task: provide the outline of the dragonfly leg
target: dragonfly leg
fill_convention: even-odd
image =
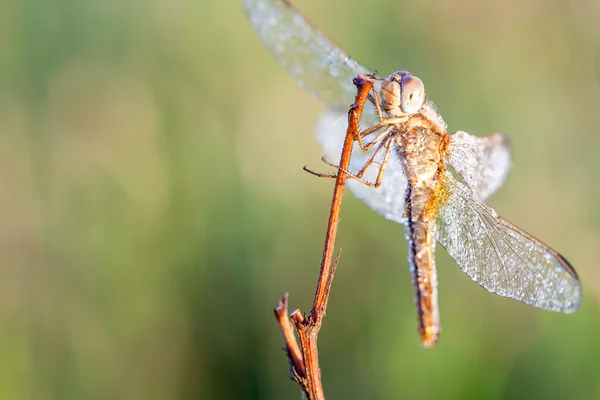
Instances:
[[[392,146],[390,146],[391,141],[390,132],[394,129],[395,125],[404,121],[407,117],[389,118],[384,118],[381,108],[376,90],[372,87],[371,89],[380,122],[355,134],[355,139],[363,152],[370,151],[373,147],[377,146],[375,151],[357,174],[354,174],[339,166],[329,162],[324,156],[321,160],[327,165],[346,173],[350,179],[354,179],[370,187],[375,188],[380,186],[383,178],[383,174],[387,165]],[[385,148],[384,158],[379,166],[379,169],[375,183],[366,181],[362,178],[366,172],[373,164],[380,151]],[[338,174],[324,173],[320,173],[312,170],[305,166],[304,170],[315,176],[325,178],[337,178]],[[379,131],[382,130],[376,137],[366,142],[362,139],[366,136]],[[349,121],[349,124],[353,124],[353,130],[358,131],[358,121]],[[377,79],[372,75],[366,75],[367,80],[372,80]],[[364,106],[364,102],[355,106],[361,108]]]
[[[389,123],[392,120],[383,117],[383,112],[382,112],[380,103],[378,98],[377,91],[373,85],[372,90],[373,99],[375,104],[376,110],[380,123],[383,124]]]
[[[351,107],[348,114],[348,125],[345,143],[344,144],[347,153],[348,163],[352,149],[352,143],[357,137],[361,148],[365,151],[369,150],[363,145],[359,131],[359,122],[362,111],[370,89],[372,88],[374,75],[358,75],[353,81],[358,89],[357,96],[354,103]],[[302,168],[307,172],[315,176],[325,178],[338,178],[339,174],[321,173],[311,170],[306,165]],[[323,156],[322,161],[328,165],[335,167],[337,169],[346,172],[350,178],[354,178],[363,181],[339,166],[336,166],[330,163]],[[385,126],[381,124],[374,128],[372,127],[367,130],[370,132],[375,132]],[[378,135],[377,140],[372,141],[368,144],[370,149],[377,141],[381,140],[382,135]],[[342,152],[342,160],[344,157],[344,152]]]
[[[387,153],[387,148],[389,143],[391,139],[389,137],[385,138],[384,138],[367,162],[364,165],[361,169],[356,175],[357,177],[362,178],[368,168],[373,164],[375,159],[377,155],[383,147],[385,147]],[[379,163],[379,166],[381,166],[381,163]],[[385,160],[385,155],[384,158]]]
[[[377,93],[377,91],[373,85],[372,89],[373,96],[373,100],[375,104],[376,110],[380,123],[380,124],[385,125],[395,124],[407,120],[406,116],[395,117],[391,118],[384,118],[383,114]]]
[[[322,178],[337,178],[337,174],[325,173],[321,173],[314,171],[310,169],[305,165],[303,168],[303,170],[315,176]]]
[[[383,148],[385,149],[384,157],[379,166],[378,174],[375,183],[371,183],[361,179],[360,181],[370,187],[374,188],[378,188],[381,184],[384,174],[389,158],[391,152],[392,146],[390,146],[391,139],[387,139],[389,140],[384,140],[369,160],[357,174],[357,177],[361,178],[373,162],[377,153]]]
[[[392,125],[385,125],[379,124],[372,127],[366,129],[359,133],[356,140],[358,142],[359,146],[363,152],[367,152],[381,140],[390,133],[390,131],[395,127]],[[363,143],[363,137],[377,131],[384,127],[386,128],[381,131],[377,136],[367,143]]]
[[[323,156],[322,160],[324,163],[341,171],[345,172],[348,177],[348,178],[356,180],[370,187],[378,187],[373,183],[369,182],[363,179],[341,167],[329,162]],[[336,175],[330,176],[332,177],[337,177],[337,173]]]
[[[339,166],[329,162],[325,157],[321,157],[321,161],[327,165],[342,171],[346,173],[350,179],[354,179],[364,184],[372,187],[373,183],[368,182],[362,179],[356,175]],[[316,172],[309,169],[305,166],[303,169],[307,172],[318,177],[329,178],[337,178],[338,174],[320,173]]]
[[[375,188],[379,187],[381,184],[383,176],[389,157],[392,148],[389,144],[391,139],[385,138],[379,145],[373,154],[357,174],[353,174],[337,165],[329,162],[324,156],[322,160],[325,164],[332,167],[343,171],[352,179],[354,179],[370,187]],[[373,164],[376,157],[383,148],[385,148],[385,152],[384,157],[379,167],[377,178],[375,183],[369,182],[362,178],[369,167]],[[335,177],[335,175],[327,174],[327,177]]]
[[[371,186],[375,188],[376,188],[380,186],[383,178],[385,169],[386,169],[390,154],[393,146],[390,145],[391,140],[388,140],[381,144],[386,148],[386,149],[383,160],[382,161],[379,167],[378,175],[375,184],[375,186]]]
[[[396,124],[405,122],[407,118],[406,116],[391,118],[384,118],[383,115],[376,89],[373,86],[371,90],[372,91],[373,99],[379,120],[379,123],[375,125],[365,129],[358,133],[356,139],[362,151],[369,151],[373,146],[390,132]],[[375,132],[385,127],[386,128],[367,144],[363,142],[363,137]]]

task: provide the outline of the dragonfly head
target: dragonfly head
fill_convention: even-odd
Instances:
[[[425,102],[426,96],[423,82],[417,77],[406,71],[397,71],[383,81],[380,92],[381,94],[382,107],[386,113],[392,116],[401,116],[413,114],[419,111]]]

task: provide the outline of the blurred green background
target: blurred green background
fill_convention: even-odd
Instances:
[[[272,309],[279,297],[289,290],[291,307],[309,311],[316,281],[333,182],[316,179],[301,170],[306,163],[319,169],[321,152],[312,136],[322,105],[297,86],[265,50],[246,19],[240,1],[174,0],[119,1],[7,0],[0,5],[0,399],[299,399],[299,388],[288,379],[288,368]],[[362,2],[305,0],[296,3],[332,39],[361,62],[383,74],[406,68],[421,77],[452,131],[460,129],[480,135],[496,131],[508,132],[514,148],[514,168],[507,184],[490,202],[501,214],[559,250],[575,265],[584,287],[584,303],[576,314],[565,315],[542,311],[488,294],[460,271],[441,248],[438,252],[442,333],[437,349],[425,351],[419,344],[403,227],[377,216],[349,194],[344,203],[338,246],[344,249],[319,343],[325,391],[329,399],[505,399],[600,399],[600,159],[600,4],[597,0],[421,1],[377,0]]]

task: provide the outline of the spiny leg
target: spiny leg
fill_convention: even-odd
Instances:
[[[386,150],[391,138],[386,136],[383,140],[367,161],[355,176],[357,178],[361,179],[374,162],[381,149],[385,146]],[[326,164],[335,168],[340,168],[335,165],[330,163],[323,157],[322,160]],[[385,159],[385,154],[384,157]]]
[[[387,153],[387,147],[391,139],[390,137],[387,137],[383,139],[378,148],[374,151],[372,155],[363,166],[361,169],[356,175],[358,178],[362,178],[366,172],[369,167],[373,164],[377,155],[383,147],[385,147]],[[385,154],[384,157],[385,159]]]
[[[358,134],[357,139],[359,146],[363,152],[367,152],[381,140],[387,136],[394,127],[394,125],[385,125],[379,124],[372,127],[366,129]],[[380,129],[385,126],[387,127],[374,138],[369,142],[365,144],[363,141],[363,137],[372,133]]]
[[[383,117],[383,113],[381,109],[376,89],[373,83],[370,90],[373,94],[368,98],[375,104],[377,113],[379,119],[382,124],[389,120]],[[374,71],[373,73],[363,76],[371,81],[371,82],[376,81],[382,81],[386,79],[377,76],[377,71]]]
[[[378,175],[374,187],[379,187],[381,184],[384,174],[385,169],[386,169],[390,154],[393,147],[391,141],[392,140],[390,140],[385,143],[386,151],[384,155],[384,157],[380,165]]]
[[[303,168],[303,170],[315,176],[322,178],[337,178],[337,174],[327,173],[321,173],[314,171],[310,169],[305,165]]]
[[[322,161],[328,165],[346,173],[350,179],[354,179],[370,187],[376,188],[380,186],[389,157],[391,151],[390,140],[389,134],[396,124],[405,121],[407,117],[384,118],[383,115],[376,90],[372,84],[372,80],[380,80],[374,74],[364,76],[371,81],[371,90],[377,113],[380,123],[356,133],[355,139],[363,152],[367,152],[379,143],[379,145],[373,154],[357,174],[353,174],[341,167],[327,161],[325,157],[322,157]],[[378,172],[376,182],[372,183],[362,179],[367,170],[373,163],[376,157],[384,146],[386,150]],[[320,173],[310,170],[307,166],[303,166],[304,170],[318,177],[329,178],[337,178],[338,174]],[[365,145],[362,138],[383,128],[386,128]],[[349,121],[349,122],[353,122],[355,126],[351,127],[356,131],[358,127],[358,120]],[[358,105],[358,109],[364,107],[364,99],[362,104]]]
[[[383,178],[384,172],[388,162],[390,153],[392,148],[390,145],[391,139],[386,137],[380,144],[373,154],[357,174],[353,174],[334,164],[329,162],[323,156],[322,160],[325,164],[343,171],[351,178],[356,180],[370,187],[375,188],[380,186]],[[384,157],[379,167],[377,178],[375,184],[362,179],[366,171],[373,163],[377,155],[381,151],[382,147],[386,149],[384,155]]]
[[[377,93],[374,85],[371,90],[372,91],[373,99],[379,120],[379,123],[363,130],[357,135],[356,139],[362,151],[368,151],[380,140],[387,135],[396,124],[406,121],[408,117],[407,116],[390,118],[384,118]],[[372,140],[366,144],[363,142],[363,138],[368,135],[377,131],[385,126],[386,128]]]
[[[369,166],[372,164],[376,156],[380,150],[383,143],[389,141],[389,133],[394,126],[389,126],[365,146],[364,147],[360,139],[357,140],[362,151],[367,152],[375,145],[379,144],[379,146],[361,170],[356,176],[348,171],[344,171],[352,178],[362,181],[361,177]],[[318,177],[329,178],[336,178],[338,174],[321,173],[311,170],[306,165],[302,168],[307,172]],[[325,155],[320,159],[327,165],[340,170],[340,167],[326,160]],[[379,129],[384,126],[377,126],[377,129]],[[362,183],[368,184],[366,181]],[[380,144],[379,142],[383,139],[383,140]]]
[[[383,118],[383,114],[377,93],[374,85],[371,90],[373,94],[373,99],[376,109],[376,110],[381,126],[394,124],[408,120],[408,115],[389,118]]]
[[[346,174],[348,179],[353,179],[358,181],[368,186],[373,187],[374,184],[367,181],[350,172],[349,171],[326,160],[325,157],[322,157],[322,162],[341,171],[342,171]],[[313,171],[309,169],[305,166],[303,169],[311,174],[321,178],[337,178],[339,174],[320,173]]]
[[[374,85],[373,86],[371,90],[372,94],[372,100],[376,108],[376,111],[380,122],[383,122],[384,118],[383,117],[383,112],[382,112],[378,97],[377,91]]]
[[[392,139],[384,140],[376,151],[376,153],[380,151],[381,148],[385,147],[385,151],[383,159],[380,164],[375,184],[361,180],[361,182],[372,188],[377,188],[381,185],[385,170],[386,169],[390,154],[393,146],[391,145]],[[366,170],[373,162],[375,154],[374,154],[357,175],[358,177],[362,177],[366,171]]]
[[[380,143],[380,146],[375,150],[373,154],[361,169],[358,174],[355,175],[341,167],[330,162],[323,156],[320,160],[327,165],[337,169],[343,171],[347,174],[349,178],[357,180],[362,183],[367,185],[372,186],[373,184],[369,182],[362,179],[362,177],[366,171],[373,163],[377,155],[381,149],[389,140],[385,140],[385,142]],[[319,173],[311,170],[306,166],[304,166],[304,170],[318,177],[329,178],[337,178],[337,174],[323,173]]]

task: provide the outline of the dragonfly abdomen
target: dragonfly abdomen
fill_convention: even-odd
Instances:
[[[409,260],[415,294],[415,301],[421,342],[424,347],[430,348],[436,345],[441,330],[440,326],[437,293],[437,275],[435,263],[435,242],[434,237],[435,221],[423,220],[423,208],[422,199],[428,197],[431,190],[426,187],[413,187],[409,185],[407,190],[406,201],[407,220],[406,226],[409,243]]]

